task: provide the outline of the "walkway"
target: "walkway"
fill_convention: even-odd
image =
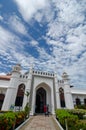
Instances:
[[[52,116],[48,116],[50,117],[43,115],[36,115],[38,116],[34,116],[21,128],[19,129],[22,130],[60,130],[58,126],[54,120]]]

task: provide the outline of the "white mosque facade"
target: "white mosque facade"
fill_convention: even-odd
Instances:
[[[1,76],[0,77],[0,110],[7,111],[11,109],[15,110],[13,111],[23,110],[28,101],[31,108],[30,114],[33,115],[36,113],[43,113],[44,111],[44,105],[48,105],[49,107],[49,111],[51,114],[55,114],[55,109],[63,108],[68,109],[73,109],[75,105],[84,104],[86,105],[86,89],[82,89],[71,87],[70,83],[69,82],[69,77],[65,71],[62,75],[62,80],[59,80],[56,74],[52,73],[37,71],[36,71],[32,69],[31,68],[29,72],[22,75],[21,72],[21,66],[19,65],[17,65],[13,67],[12,73],[11,75]],[[31,93],[30,94],[28,98],[27,97],[25,94],[27,92]]]

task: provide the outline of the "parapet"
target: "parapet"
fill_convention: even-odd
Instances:
[[[33,70],[33,75],[36,75],[49,77],[54,77],[55,76],[54,73],[45,72],[41,71],[37,71]]]

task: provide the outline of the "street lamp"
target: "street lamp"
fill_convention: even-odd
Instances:
[[[65,118],[65,122],[66,130],[68,130],[68,125],[67,118]]]
[[[25,108],[25,112],[26,110],[27,117],[29,117],[29,113],[30,109],[29,105],[28,98],[30,94],[30,92],[26,91],[25,95],[27,96],[27,102]]]

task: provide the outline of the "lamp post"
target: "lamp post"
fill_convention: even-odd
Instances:
[[[66,130],[68,130],[68,125],[67,118],[65,118],[65,122]]]
[[[27,115],[27,119],[29,116],[29,109],[30,111],[29,105],[28,98],[30,94],[30,92],[26,91],[25,95],[27,96],[27,102],[25,108],[26,113]]]
[[[25,94],[27,97],[27,104],[28,102],[28,98],[30,94],[27,90]]]

